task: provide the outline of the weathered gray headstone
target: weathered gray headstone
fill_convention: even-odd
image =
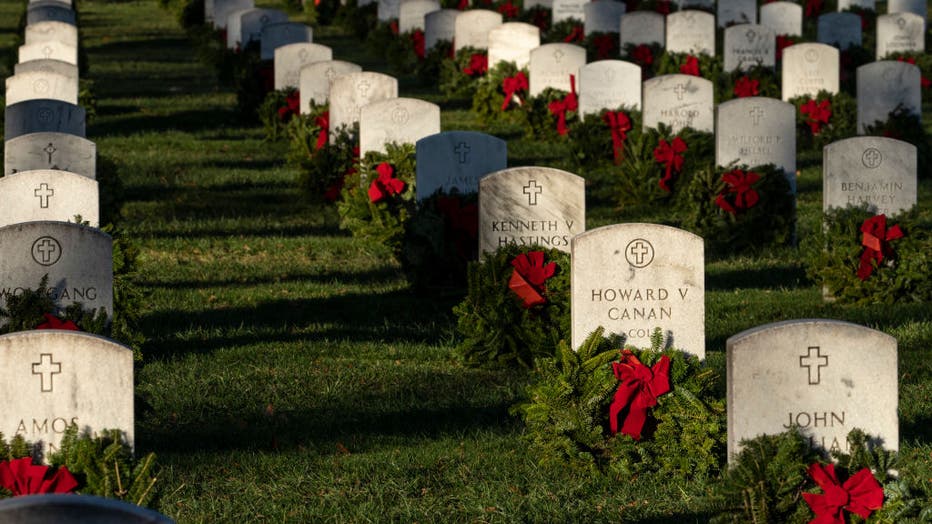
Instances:
[[[834,450],[847,451],[846,435],[851,429],[858,428],[881,439],[885,449],[897,451],[899,443],[897,407],[898,399],[897,342],[893,337],[866,327],[836,320],[804,319],[767,324],[734,335],[726,341],[727,363],[728,454],[730,461],[740,449],[740,441],[763,435],[780,433],[797,426],[813,447],[825,451]]]
[[[775,64],[775,58],[776,36],[772,29],[761,25],[749,24],[730,26],[724,32],[724,71],[729,72],[737,70],[745,71],[756,65],[773,68]]]
[[[427,14],[441,9],[440,3],[436,0],[402,0],[399,9],[399,32],[403,34],[410,31],[425,29],[425,18]]]
[[[680,10],[692,9],[703,10],[711,13],[716,11],[716,0],[679,0],[678,5]]]
[[[275,49],[274,56],[274,74],[275,90],[300,86],[300,72],[304,67],[317,62],[328,61],[332,59],[332,51],[330,47],[313,43],[306,42],[302,43],[294,43],[281,46]]]
[[[332,83],[336,78],[348,74],[362,72],[362,68],[358,65],[350,62],[335,60],[327,60],[306,65],[300,70],[299,79],[300,113],[305,114],[310,113],[311,102],[320,105],[328,103]]]
[[[880,60],[892,53],[905,52],[925,52],[925,22],[922,17],[913,13],[898,13],[878,16],[876,22],[876,59]]]
[[[6,141],[4,149],[4,176],[24,171],[43,169],[58,169],[75,173],[91,179],[96,179],[96,146],[94,142],[72,134],[52,132],[41,132],[22,135]]]
[[[792,104],[771,98],[761,97],[745,97],[731,100],[716,106],[716,165],[726,167],[733,164],[751,167],[768,164],[773,164],[784,172],[794,194],[796,185],[796,108]]]
[[[548,9],[552,9],[552,0],[525,0],[523,3],[525,10],[529,10],[535,7],[540,7]]]
[[[227,29],[229,15],[235,11],[250,9],[254,8],[254,0],[213,0],[214,4],[213,9],[213,25],[219,29]]]
[[[760,25],[769,27],[778,35],[801,36],[802,32],[802,23],[803,13],[802,6],[796,3],[788,1],[777,1],[764,4],[760,7]]]
[[[330,143],[334,143],[340,129],[345,126],[350,127],[359,121],[361,108],[372,103],[398,97],[398,83],[396,78],[384,74],[364,71],[335,77],[331,84],[329,103]]]
[[[854,137],[835,142],[826,146],[823,151],[823,210],[827,212],[831,208],[868,203],[874,213],[890,216],[911,208],[917,203],[917,148],[909,143],[885,137]]]
[[[71,221],[77,216],[94,227],[99,226],[99,197],[97,180],[63,170],[30,170],[8,175],[0,179],[0,193],[3,205],[0,205],[0,227],[17,223],[39,221]]]
[[[552,20],[553,24],[572,19],[582,22],[585,16],[584,11],[585,0],[552,0],[551,4]]]
[[[103,308],[109,316],[113,313],[112,241],[110,236],[95,228],[71,223],[42,221],[15,224],[0,228],[0,250],[4,255],[0,260],[0,307],[5,307],[8,296],[21,294],[24,289],[36,289],[44,275],[48,275],[48,286],[51,297],[62,308],[76,302],[82,302],[85,309]]]
[[[289,22],[280,22],[276,23],[271,23],[261,28],[260,37],[260,60],[273,60],[275,57],[275,51],[279,48],[290,44],[305,43],[309,43],[313,41],[313,29],[309,26],[301,23]]]
[[[875,4],[875,0],[838,0],[838,4],[837,9],[839,12],[847,10],[852,7],[856,7],[872,11],[876,11]]]
[[[106,429],[121,430],[131,446],[134,438],[133,350],[106,338],[82,332],[44,329],[18,332],[0,336],[0,400],[0,431],[9,438],[18,435],[40,446],[44,455],[57,450],[67,427],[74,423],[82,431],[96,432]]]
[[[801,43],[784,48],[782,60],[782,99],[786,101],[798,96],[816,96],[821,89],[836,95],[839,91],[840,67],[839,49],[829,45],[816,43]]]
[[[46,21],[26,26],[24,32],[25,38],[24,43],[29,44],[51,41],[55,41],[63,43],[70,46],[78,46],[78,34],[77,29],[74,25],[63,22],[53,21]]]
[[[18,52],[18,61],[22,63],[34,60],[40,60],[51,59],[64,61],[76,65],[78,64],[78,56],[77,47],[54,41],[47,41],[30,44],[26,44],[19,47]]]
[[[529,246],[537,245],[569,252],[571,238],[585,230],[585,182],[583,178],[568,172],[548,167],[515,167],[489,174],[479,181],[479,253],[493,252],[502,246],[511,245]]]
[[[917,66],[905,62],[895,61],[877,61],[857,68],[856,76],[857,92],[857,110],[858,134],[866,133],[866,128],[877,121],[886,122],[891,112],[900,107],[912,114],[921,115],[921,72]]]
[[[755,0],[717,0],[717,21],[718,27],[727,27],[737,24],[757,24],[757,8]]]
[[[400,0],[377,0],[378,5],[377,10],[377,19],[382,22],[387,22],[391,20],[396,20],[399,18],[400,10]]]
[[[572,348],[579,348],[588,335],[600,326],[605,328],[606,334],[619,334],[625,336],[625,343],[649,348],[651,335],[658,326],[664,334],[667,344],[703,359],[705,355],[704,246],[702,238],[684,230],[658,224],[628,223],[603,226],[572,238],[571,304]]]
[[[21,102],[8,106],[5,111],[5,126],[4,139],[8,141],[24,134],[42,132],[55,132],[66,133],[84,137],[85,131],[86,112],[83,107],[57,100],[41,99]]]
[[[624,14],[621,19],[620,32],[620,45],[623,50],[626,45],[655,44],[663,46],[665,42],[665,15],[651,11],[634,11]]]
[[[27,25],[31,25],[46,21],[56,21],[66,23],[72,25],[76,25],[75,11],[71,8],[62,5],[57,3],[44,3],[40,4],[30,4],[27,10]]]
[[[904,13],[912,13],[918,15],[924,19],[922,20],[927,20],[927,3],[923,0],[887,0],[887,14]]]
[[[622,106],[639,111],[641,107],[641,68],[636,64],[620,60],[601,60],[584,65],[579,68],[579,75],[577,79],[579,115],[583,118],[589,114],[597,115],[604,109],[615,110]]]
[[[275,9],[255,8],[251,9],[233,11],[229,16],[227,30],[227,47],[233,49],[238,45],[243,49],[252,41],[260,42],[263,28],[270,24],[288,22],[288,17],[286,13]]]
[[[478,9],[461,12],[454,21],[454,48],[456,52],[466,47],[470,47],[478,49],[488,49],[488,35],[489,31],[502,24],[502,14],[493,11]]]
[[[457,17],[461,12],[455,9],[443,9],[425,14],[425,49],[429,50],[435,47],[439,41],[444,41],[453,42],[455,34],[455,22]]]
[[[479,188],[479,180],[487,174],[507,168],[507,142],[498,138],[484,133],[469,131],[449,131],[428,136],[416,141],[416,197],[418,201],[424,200],[439,190],[450,193],[455,189],[460,193],[477,193]]]
[[[715,125],[713,83],[706,79],[690,75],[672,74],[655,77],[644,82],[643,87],[643,101],[642,124],[644,128],[658,128],[661,123],[671,127],[673,133],[678,133],[681,129],[689,127],[696,130],[714,133]]]
[[[78,66],[64,61],[51,59],[43,60],[32,60],[14,65],[14,74],[19,74],[39,71],[52,73],[65,76],[77,80],[79,76]]]
[[[861,18],[857,14],[849,12],[835,13],[827,13],[819,16],[817,26],[817,38],[818,42],[835,46],[843,50],[853,47],[860,47],[862,43],[862,37]]]
[[[687,10],[670,13],[666,18],[666,51],[671,52],[687,53],[695,55],[703,54],[711,56],[715,56],[715,17],[711,13],[695,10]]]
[[[577,76],[580,68],[586,64],[586,51],[583,47],[571,44],[559,43],[540,45],[530,52],[529,81],[529,96],[536,96],[549,87],[569,92],[571,88],[570,75]]]
[[[0,520],[22,524],[85,524],[91,522],[98,524],[174,524],[173,520],[152,510],[119,500],[87,495],[63,494],[45,494],[26,497],[12,497],[0,501]]]
[[[407,143],[414,144],[423,137],[435,134],[440,132],[440,109],[438,105],[418,99],[410,98],[393,98],[367,104],[361,107],[359,140],[361,157],[370,151],[385,152],[385,145],[392,143],[403,144]]]
[[[17,74],[6,78],[6,95],[5,102],[7,106],[27,100],[46,99],[59,100],[73,104],[78,104],[78,82],[77,78],[62,75],[43,71],[34,71]]]
[[[588,36],[594,33],[618,33],[620,30],[621,18],[624,14],[626,10],[626,4],[612,0],[600,0],[598,1],[591,1],[584,4],[584,34]]]
[[[533,25],[521,22],[506,22],[488,32],[488,65],[490,70],[501,62],[513,62],[520,69],[527,67],[530,61],[530,51],[540,46],[540,29]]]

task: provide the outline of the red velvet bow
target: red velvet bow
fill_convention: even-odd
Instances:
[[[571,92],[562,99],[550,102],[548,108],[551,114],[557,116],[557,133],[562,136],[567,134],[568,130],[566,126],[566,113],[569,111],[576,111],[578,108],[578,100],[575,88],[575,75],[570,74],[570,78]]]
[[[50,467],[42,465],[34,465],[29,457],[0,462],[0,486],[9,491],[15,496],[48,493],[71,493],[78,487],[78,483],[65,466],[59,467],[51,477],[47,478]]]
[[[521,103],[519,91],[527,91],[529,88],[528,80],[526,76],[523,72],[519,71],[515,76],[504,78],[502,86],[505,95],[501,110],[506,111],[512,99],[517,95],[519,96],[519,104]]]
[[[401,193],[405,187],[405,183],[402,181],[393,177],[394,171],[391,165],[386,162],[381,162],[376,169],[379,175],[370,185],[368,192],[369,198],[371,202],[375,203],[390,195],[396,195]]]
[[[608,126],[612,135],[614,161],[617,165],[623,157],[624,143],[627,137],[626,132],[632,129],[632,126],[629,117],[621,111],[617,112],[608,111],[603,114],[603,120]]]
[[[73,321],[69,320],[64,321],[49,313],[42,314],[46,320],[46,321],[35,327],[36,330],[46,329],[67,330],[80,331],[80,329]]]
[[[524,307],[528,308],[547,302],[541,293],[545,291],[544,282],[555,274],[556,266],[555,261],[544,265],[544,253],[540,251],[532,251],[526,254],[520,254],[513,259],[511,264],[514,268],[508,287],[521,299]]]
[[[596,35],[591,39],[596,51],[596,55],[598,59],[606,59],[616,55],[615,46],[618,40],[610,35]]]
[[[650,66],[653,62],[654,58],[650,47],[645,44],[640,44],[633,49],[632,54],[632,60],[643,68]]]
[[[654,151],[655,160],[665,165],[665,173],[659,182],[660,187],[667,192],[671,191],[670,183],[673,177],[673,170],[680,171],[683,165],[684,157],[680,154],[687,150],[687,144],[678,135],[668,144],[664,139],[660,139],[658,146]]]
[[[416,28],[411,35],[411,39],[413,44],[415,55],[420,59],[425,59],[425,36],[424,31]]]
[[[827,125],[832,114],[830,99],[825,99],[818,103],[815,99],[810,99],[800,107],[800,112],[808,117],[806,123],[808,124],[813,135],[818,135],[823,125]]]
[[[278,116],[281,121],[288,121],[291,117],[291,116],[299,114],[300,110],[300,94],[298,90],[293,90],[286,98],[284,106],[278,109]]]
[[[321,149],[327,144],[329,129],[329,112],[328,110],[315,118],[315,125],[320,128],[315,145],[315,151]]]
[[[697,57],[689,55],[686,60],[684,64],[680,68],[680,73],[685,75],[700,76],[699,62]]]
[[[643,427],[646,420],[647,409],[656,405],[658,397],[669,392],[671,388],[669,378],[670,360],[665,354],[650,368],[642,364],[631,351],[625,349],[622,353],[622,361],[612,363],[613,372],[620,383],[609,409],[610,425],[611,432],[616,435],[619,431],[618,426],[619,415],[628,408],[620,431],[636,440],[640,440]]]
[[[739,211],[744,211],[754,206],[759,200],[759,195],[751,186],[760,179],[760,175],[751,171],[745,172],[739,169],[723,174],[722,179],[728,186],[722,193],[717,196],[715,203],[721,208],[727,212],[735,214]],[[734,193],[734,202],[730,203],[726,197],[726,193]]]
[[[736,81],[733,91],[735,96],[740,98],[743,97],[757,96],[759,93],[759,81],[746,76],[743,76]]]
[[[861,227],[863,235],[862,244],[865,248],[861,256],[857,275],[862,281],[867,279],[872,273],[876,263],[878,266],[885,256],[892,256],[892,249],[888,242],[904,237],[904,234],[898,224],[886,229],[886,218],[884,214],[880,214],[865,220]]]
[[[470,56],[469,64],[463,68],[463,73],[470,76],[480,76],[486,74],[488,70],[488,58],[486,54],[480,53],[475,53]]]
[[[565,37],[563,41],[567,43],[578,42],[583,41],[585,37],[583,26],[579,25],[574,25],[570,33]]]
[[[509,19],[516,18],[519,13],[518,7],[511,2],[511,0],[508,1],[498,6],[497,11],[502,14],[504,18]]]
[[[856,514],[866,520],[874,510],[881,508],[884,496],[883,489],[873,476],[868,468],[863,468],[848,479],[844,484],[840,484],[835,473],[833,464],[829,464],[824,467],[817,463],[811,465],[808,469],[808,473],[823,491],[823,494],[803,493],[802,495],[816,516],[809,524],[845,524],[843,509]]]

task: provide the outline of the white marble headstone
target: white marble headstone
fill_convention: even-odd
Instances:
[[[96,180],[78,174],[60,170],[31,170],[8,175],[0,179],[0,227],[18,223],[38,221],[72,221],[77,215],[94,227],[99,226],[99,200],[98,185]]]
[[[917,66],[905,62],[895,61],[878,61],[858,67],[856,73],[857,95],[857,110],[858,134],[864,134],[868,126],[872,125],[877,121],[886,122],[890,115],[898,106],[915,115],[921,115],[921,72]]]
[[[279,48],[290,44],[303,43],[309,43],[313,41],[313,29],[305,24],[292,22],[280,22],[276,23],[271,23],[263,27],[260,34],[260,60],[273,60],[275,56],[275,51]]]
[[[216,28],[221,29],[227,29],[229,15],[235,11],[255,8],[253,0],[214,0],[213,15],[213,23]]]
[[[425,18],[427,14],[441,9],[440,3],[436,0],[402,0],[399,9],[399,33],[402,34],[412,31],[425,29]]]
[[[262,32],[264,28],[270,24],[288,22],[288,14],[275,9],[255,8],[242,11],[237,11],[230,15],[227,31],[227,47],[233,49],[239,44],[243,49],[252,41],[261,42]],[[267,59],[272,59],[271,54]]]
[[[625,344],[649,348],[651,335],[658,326],[665,336],[667,344],[703,359],[705,355],[704,243],[701,237],[677,228],[656,224],[629,223],[603,226],[572,238],[571,304],[572,348],[577,349],[589,335],[599,327],[604,327],[606,334],[619,334],[625,336]]]
[[[377,8],[377,17],[380,22],[387,22],[391,20],[398,20],[400,13],[400,0],[376,0],[378,5]]]
[[[300,87],[300,72],[304,67],[317,62],[328,61],[332,59],[332,51],[330,47],[313,43],[305,42],[303,43],[294,43],[281,46],[275,49],[274,56],[274,74],[275,90]]]
[[[542,45],[534,49],[530,53],[529,82],[529,96],[536,96],[548,87],[563,90],[569,92],[571,88],[570,75],[577,76],[580,68],[586,64],[586,51],[583,47],[571,44],[560,43]]]
[[[666,18],[666,50],[670,52],[687,53],[695,55],[703,54],[711,56],[715,56],[715,17],[711,13],[695,10],[687,10],[670,13]]]
[[[615,110],[621,107],[637,110],[641,109],[642,88],[641,77],[641,68],[637,64],[620,60],[601,60],[584,65],[579,70],[579,74],[577,80],[579,113],[583,119],[587,115],[598,115],[603,109]]]
[[[33,71],[14,75],[6,78],[6,93],[5,102],[7,106],[27,100],[44,99],[58,100],[74,104],[78,102],[78,78],[44,71]]]
[[[716,165],[726,167],[732,165],[752,167],[768,164],[773,164],[784,172],[793,191],[795,194],[796,162],[796,108],[792,104],[771,98],[761,97],[745,97],[731,100],[718,105],[716,109]]]
[[[552,16],[552,24],[556,24],[563,21],[572,19],[583,22],[585,17],[584,7],[586,0],[552,0],[551,4]]]
[[[904,52],[925,52],[925,22],[921,16],[911,13],[898,13],[878,16],[876,22],[876,59],[880,60],[893,53]]]
[[[728,449],[729,461],[741,450],[740,441],[763,435],[774,435],[797,426],[815,449],[848,451],[846,437],[851,428],[859,428],[873,436],[880,438],[885,449],[897,451],[899,443],[897,407],[898,397],[897,342],[893,337],[866,327],[836,320],[804,319],[767,324],[734,335],[726,341],[727,377]]]
[[[533,25],[521,22],[506,22],[488,32],[488,65],[490,70],[501,62],[513,62],[519,70],[525,68],[530,64],[530,51],[540,46],[540,29]]]
[[[418,201],[424,200],[439,190],[449,193],[455,190],[462,194],[478,192],[479,180],[487,174],[507,168],[507,142],[488,134],[470,131],[449,131],[428,136],[416,141],[416,197]]]
[[[801,36],[802,32],[802,25],[803,11],[802,6],[796,3],[788,1],[776,1],[764,4],[760,8],[760,25],[770,27],[778,35]]]
[[[19,47],[18,52],[18,61],[22,63],[33,60],[51,59],[64,61],[74,65],[78,65],[78,54],[77,47],[54,41],[47,41],[30,44],[26,44]]]
[[[4,149],[4,176],[23,171],[42,169],[58,169],[75,173],[96,180],[96,145],[91,141],[75,135],[63,133],[40,132],[22,135],[6,141]]]
[[[78,33],[77,29],[74,25],[63,22],[51,21],[46,21],[26,26],[24,31],[25,41],[26,44],[31,44],[50,41],[56,41],[67,45],[76,47],[78,44]]]
[[[479,181],[479,253],[488,253],[507,245],[529,246],[537,245],[569,252],[571,238],[585,230],[585,182],[583,178],[568,172],[548,167],[515,167],[488,174]]]
[[[361,66],[350,62],[335,60],[328,60],[312,63],[301,68],[299,75],[299,86],[300,108],[301,115],[310,113],[311,103],[322,105],[329,102],[330,91],[333,80],[343,75],[362,72]]]
[[[7,439],[18,435],[38,445],[47,460],[49,452],[57,451],[66,428],[74,423],[81,432],[95,433],[105,429],[121,430],[131,447],[134,441],[134,409],[133,350],[106,338],[82,332],[57,330],[33,330],[0,335],[0,430]]]
[[[819,16],[817,26],[817,38],[818,42],[835,46],[842,50],[852,47],[861,47],[862,39],[861,17],[854,13],[849,12],[835,13],[827,13]]]
[[[871,11],[876,11],[875,0],[838,0],[837,4],[837,9],[839,12],[844,11],[852,7],[856,7]]]
[[[713,83],[703,78],[690,75],[673,74],[654,77],[643,83],[643,101],[642,124],[644,128],[657,128],[661,123],[671,127],[673,133],[678,133],[681,129],[689,127],[699,131],[714,133],[715,125]]]
[[[823,152],[823,210],[851,205],[857,206],[868,202],[873,213],[890,216],[911,208],[917,203],[917,148],[910,143],[884,137],[854,137],[835,142],[826,146]]]
[[[455,9],[440,9],[440,10],[425,14],[425,49],[429,50],[433,48],[441,41],[447,41],[452,42],[455,35],[455,23],[457,16],[462,12]]]
[[[22,135],[39,132],[59,132],[85,137],[86,112],[83,107],[57,100],[43,99],[23,101],[6,107],[5,114],[4,139],[8,141]]]
[[[737,24],[757,24],[757,8],[755,0],[718,0],[716,5],[717,9],[717,26],[722,28]]]
[[[440,106],[415,98],[393,98],[367,104],[361,108],[359,141],[361,157],[370,151],[385,152],[385,145],[390,143],[405,144],[414,144],[423,137],[435,134],[440,132]]]
[[[620,45],[623,50],[626,45],[657,44],[661,46],[665,45],[665,15],[651,11],[632,11],[624,14],[621,19],[620,28]]]
[[[39,60],[32,60],[14,65],[14,74],[19,74],[39,71],[52,73],[65,76],[77,80],[79,77],[78,67],[74,64],[58,60],[50,59],[43,59]]]
[[[830,45],[815,43],[801,43],[784,48],[782,59],[782,100],[787,101],[798,96],[808,96],[813,97],[823,90],[836,95],[839,91],[840,67],[840,55],[838,49]]]
[[[621,18],[624,14],[626,10],[626,3],[610,0],[600,0],[598,1],[591,1],[584,4],[584,34],[587,36],[597,33],[618,33],[620,30]]]
[[[335,77],[331,84],[329,103],[330,144],[334,143],[342,126],[350,127],[359,121],[361,109],[368,104],[394,98],[398,96],[398,83],[396,78],[380,73],[362,71]]]
[[[737,70],[746,71],[757,65],[773,68],[775,64],[775,58],[776,36],[772,29],[761,25],[751,24],[729,26],[724,33],[724,72],[731,72]]]
[[[489,31],[502,24],[502,14],[493,11],[478,9],[461,12],[454,21],[454,48],[456,52],[466,47],[470,47],[478,49],[488,49],[488,35]]]
[[[927,14],[928,8],[926,0],[887,0],[887,14],[902,13],[912,13],[918,15],[924,19],[922,20],[927,20]]]

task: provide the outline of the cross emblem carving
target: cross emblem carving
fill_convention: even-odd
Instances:
[[[759,125],[760,118],[764,115],[764,111],[760,107],[756,106],[749,111],[749,115],[751,118],[755,126]]]
[[[560,51],[559,49],[554,51],[553,56],[554,60],[558,63],[561,62],[562,58],[564,54],[561,49]]]
[[[523,187],[523,193],[528,195],[528,203],[532,206],[537,205],[537,196],[541,194],[543,190],[542,186],[537,185],[536,180],[530,180],[528,184]]]
[[[61,373],[61,362],[57,363],[53,361],[53,355],[50,353],[41,353],[39,362],[32,363],[32,375],[40,375],[40,384],[41,392],[53,392],[53,376]]]
[[[47,183],[42,182],[39,187],[34,190],[34,195],[40,199],[40,207],[44,209],[49,207],[49,200],[54,194],[54,189],[50,188]]]
[[[464,142],[460,142],[454,149],[454,153],[459,156],[459,163],[463,164],[468,162],[468,155],[471,149],[469,145]]]
[[[52,165],[52,156],[57,150],[52,143],[49,143],[43,150],[43,152],[47,153],[48,157],[48,163]]]
[[[800,368],[808,368],[808,381],[809,385],[819,385],[821,381],[821,368],[828,366],[828,355],[821,355],[819,346],[810,346],[806,355],[799,356]]]
[[[367,80],[362,80],[357,84],[356,88],[359,96],[363,97],[367,97],[369,88],[370,88],[370,84]]]
[[[686,92],[686,86],[683,84],[677,84],[674,88],[673,90],[677,97],[677,100],[682,100],[684,95]]]
[[[643,268],[649,266],[654,257],[654,249],[651,243],[647,240],[638,238],[633,240],[626,245],[625,255],[626,259],[630,265],[636,268]]]

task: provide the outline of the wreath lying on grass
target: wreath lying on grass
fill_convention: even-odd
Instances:
[[[725,401],[717,395],[720,374],[707,364],[680,351],[663,348],[663,338],[659,329],[652,335],[652,348],[619,350],[619,338],[605,339],[600,328],[591,334],[576,352],[563,341],[558,344],[556,357],[538,359],[534,383],[526,389],[527,400],[513,407],[511,412],[521,416],[527,426],[527,438],[541,462],[627,478],[645,472],[657,472],[680,479],[712,477],[717,474],[724,460],[726,441]]]
[[[509,245],[483,256],[480,262],[472,262],[468,268],[468,295],[453,309],[458,318],[457,329],[464,340],[458,345],[458,351],[467,365],[484,367],[520,365],[530,369],[536,359],[551,357],[558,342],[569,335],[569,313],[570,263],[568,254],[555,249]]]

